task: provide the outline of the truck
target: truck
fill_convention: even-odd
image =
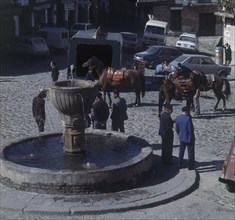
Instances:
[[[70,39],[68,51],[68,66],[67,73],[68,79],[71,74],[71,65],[72,65],[75,77],[84,77],[87,71],[87,70],[82,67],[83,63],[93,56],[95,56],[99,59],[103,61],[106,66],[110,66],[116,69],[121,69],[122,53],[122,43],[123,41],[121,33],[109,32],[102,32],[100,28],[96,30],[93,29],[84,31],[79,31]]]
[[[144,30],[143,39],[143,46],[160,45],[166,45],[166,38],[168,30],[168,24],[167,22],[151,19],[150,20],[146,22]]]

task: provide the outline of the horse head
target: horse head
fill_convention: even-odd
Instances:
[[[100,76],[103,72],[105,68],[105,66],[103,62],[96,57],[94,56],[92,56],[92,57],[88,59],[85,63],[82,64],[82,67],[85,68],[87,67],[89,69],[95,69],[96,73]]]
[[[97,61],[98,60],[97,57],[93,56],[90,58],[84,63],[82,65],[83,68],[87,68],[86,67],[90,69],[91,68],[92,69],[96,67]]]

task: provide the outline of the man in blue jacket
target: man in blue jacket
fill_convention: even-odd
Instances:
[[[175,128],[177,133],[179,137],[180,145],[178,163],[178,167],[179,169],[182,168],[183,161],[185,149],[187,145],[188,154],[188,158],[189,160],[188,165],[188,169],[190,170],[194,169],[195,155],[195,141],[194,128],[190,114],[190,109],[186,106],[182,108],[182,114],[176,117],[175,124]]]

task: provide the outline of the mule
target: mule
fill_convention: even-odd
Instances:
[[[172,100],[172,99],[179,100],[186,100],[186,106],[190,108],[193,104],[193,98],[197,89],[200,89],[200,91],[208,91],[212,89],[217,99],[216,105],[214,106],[214,110],[216,110],[221,99],[223,100],[223,106],[222,110],[223,112],[226,108],[226,103],[225,99],[229,99],[228,98],[231,93],[230,89],[230,85],[227,79],[224,78],[217,75],[213,75],[213,79],[211,83],[210,82],[211,85],[208,84],[208,81],[203,73],[193,70],[190,74],[190,78],[192,85],[191,90],[186,91],[187,95],[183,97],[182,95],[183,91],[174,83],[174,80],[170,79],[165,80],[160,88],[159,95],[159,116],[160,116],[162,109],[164,103],[170,104]],[[181,97],[180,98],[178,93],[180,93]],[[223,86],[225,86],[225,88],[223,91]],[[178,75],[178,73],[175,74]]]
[[[222,113],[226,108],[226,102],[231,94],[230,84],[228,80],[225,78],[221,76],[214,74],[213,74],[211,82],[208,83],[208,80],[206,84],[200,86],[201,91],[206,91],[213,90],[214,93],[217,99],[217,101],[214,107],[214,111],[216,111],[218,107],[219,103],[222,98],[223,102]]]
[[[111,107],[112,102],[111,98],[110,93],[113,89],[131,89],[135,92],[136,98],[134,104],[135,106],[139,106],[141,102],[140,96],[142,91],[142,98],[144,97],[145,93],[145,83],[143,74],[136,70],[132,69],[123,70],[123,74],[121,78],[118,80],[113,80],[115,79],[109,77],[109,67],[105,66],[103,62],[97,58],[98,57],[93,56],[84,63],[83,62],[82,67],[95,70],[104,93],[104,98],[106,101],[106,93],[108,94],[109,100],[109,104]]]

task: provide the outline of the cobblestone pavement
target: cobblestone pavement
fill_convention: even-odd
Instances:
[[[195,127],[196,143],[196,169],[200,177],[199,187],[189,195],[173,202],[156,207],[119,213],[112,213],[108,214],[79,216],[76,219],[234,219],[235,212],[235,194],[227,192],[224,185],[217,180],[221,173],[221,166],[227,154],[234,136],[235,126],[235,108],[234,104],[235,92],[235,67],[233,67],[233,71],[229,78],[232,91],[232,94],[227,102],[227,110],[224,112],[219,111],[213,112],[213,108],[216,102],[215,96],[212,91],[202,93],[200,100],[202,116],[198,117],[194,117],[193,122]],[[10,66],[8,70],[12,74],[0,77],[0,113],[1,117],[0,130],[0,140],[1,144],[9,140],[30,135],[37,133],[37,128],[32,116],[31,109],[32,98],[37,95],[38,90],[41,86],[48,87],[50,82],[50,77],[48,64],[48,60],[44,61],[34,61],[27,65],[19,63],[19,66]],[[153,148],[155,153],[160,154],[160,145],[161,141],[158,134],[159,122],[157,111],[158,109],[158,91],[148,91],[142,101],[142,106],[138,107],[131,107],[135,97],[133,93],[120,93],[127,101],[129,118],[125,125],[127,134],[141,137],[147,140]],[[62,131],[62,126],[58,117],[58,113],[52,105],[49,98],[46,98],[46,105],[47,119],[45,129],[47,131]],[[1,210],[0,215],[1,219],[65,219],[60,216],[49,216],[31,215],[25,216],[21,213],[16,213],[4,210]],[[59,55],[54,58],[59,65],[60,71],[60,80],[67,78],[64,63],[65,55]],[[173,101],[173,112],[172,117],[174,118],[181,113],[181,109],[184,103]],[[174,155],[178,156],[178,139],[175,134],[174,143]],[[150,76],[154,73],[147,69],[145,74]],[[108,130],[110,130],[110,119],[108,122]],[[67,217],[66,219],[75,219],[74,217]],[[218,107],[222,108],[222,102]],[[0,197],[0,202],[4,198]],[[13,76],[16,72],[17,76]],[[187,159],[187,152],[185,156]]]

